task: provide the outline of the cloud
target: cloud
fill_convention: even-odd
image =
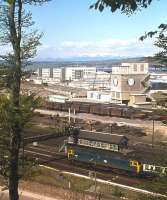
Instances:
[[[113,57],[117,56],[124,57],[148,56],[152,55],[157,52],[157,49],[153,46],[153,41],[149,40],[142,42],[136,39],[125,40],[109,38],[109,39],[94,42],[90,41],[65,41],[63,42],[59,45],[46,45],[41,47],[38,52],[38,58],[49,58],[47,57],[56,58],[61,58],[80,57],[107,57],[105,56]]]
[[[38,51],[36,59],[46,59],[50,58],[54,59],[59,58],[64,58],[83,57],[131,57],[144,56],[148,56],[152,55],[158,51],[154,46],[152,40],[147,40],[143,42],[140,41],[136,39],[123,40],[119,39],[108,38],[108,39],[96,41],[65,41],[60,44],[47,45],[43,45],[38,48]],[[0,47],[0,54],[1,54],[8,51],[9,47]]]

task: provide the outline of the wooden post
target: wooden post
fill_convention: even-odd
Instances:
[[[154,140],[155,138],[154,139],[155,135],[155,129],[154,128],[155,124],[155,120],[153,118],[152,131],[152,149],[154,146]]]
[[[96,161],[95,164],[94,172],[95,180],[95,199],[97,196],[97,190],[96,192],[97,188],[97,180],[96,167]]]
[[[69,125],[71,121],[71,109],[69,107]]]
[[[24,168],[24,144],[25,146],[24,141],[24,130],[22,133],[22,158],[23,156],[22,161],[22,168]]]
[[[75,114],[76,116],[75,107],[74,109],[74,113],[73,111],[74,117],[74,125],[76,121],[76,119]]]
[[[110,133],[112,133],[112,124],[110,123],[109,125],[110,129]]]

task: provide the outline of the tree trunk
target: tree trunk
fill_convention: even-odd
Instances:
[[[12,93],[12,102],[14,109],[14,121],[13,125],[11,129],[10,148],[9,170],[9,199],[12,200],[19,200],[18,188],[19,180],[18,166],[19,164],[19,153],[21,141],[21,125],[19,119],[17,121],[17,113],[19,117],[20,101],[20,94],[21,72],[21,68],[22,64],[20,54],[21,54],[21,50],[20,46],[21,42],[21,22],[22,4],[22,0],[18,0],[17,3],[18,8],[16,13],[16,1],[17,0],[14,0],[12,4],[9,5],[8,20],[9,18],[9,26],[11,39],[11,43],[13,48],[14,56],[13,62],[14,66],[13,78]],[[16,25],[15,20],[15,16],[17,13],[18,19],[18,26]]]
[[[9,199],[12,200],[17,200],[19,199],[18,190],[18,162],[19,150],[19,146],[17,136],[17,133],[14,133],[14,135],[16,135],[11,138],[11,155],[9,167]]]

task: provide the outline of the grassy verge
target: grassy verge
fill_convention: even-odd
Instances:
[[[71,191],[80,192],[78,193],[93,194],[94,196],[95,192],[99,197],[99,199],[122,199],[137,200],[141,200],[141,196],[142,196],[144,200],[145,196],[149,200],[154,200],[153,197],[148,196],[146,195],[142,195],[139,193],[125,189],[105,184],[97,183],[96,186],[96,193],[95,190],[95,181],[94,179],[90,180],[65,174],[60,173],[62,172],[47,169],[43,167],[38,167],[36,170],[38,171],[38,175],[37,173],[36,176],[31,177],[31,181],[40,183],[45,185],[49,185],[61,188],[67,189]],[[150,184],[150,188],[146,188],[147,186],[143,189],[151,190],[151,186]],[[161,199],[161,198],[156,197],[156,200]]]
[[[61,193],[65,193],[71,196],[74,195],[72,199],[76,199],[76,195],[79,200],[88,199],[84,197],[90,195],[92,200],[94,200],[95,195],[97,200],[118,200],[122,199],[135,200],[166,200],[166,198],[160,198],[146,195],[125,189],[124,189],[106,184],[104,184],[97,182],[96,185],[93,177],[91,180],[73,176],[68,174],[64,174],[59,171],[48,169],[44,167],[39,166],[35,166],[29,176],[21,183],[21,187],[27,186],[23,189],[29,189],[35,192],[39,193],[53,196],[59,194],[60,196],[64,194]],[[150,183],[146,185],[142,185],[141,188],[160,193],[160,191],[164,193],[166,192],[166,179],[163,179],[163,186],[158,184],[158,179],[157,182],[150,181]],[[3,180],[0,176],[0,184],[3,185]],[[65,199],[69,199],[66,196]],[[64,199],[64,196],[61,197]]]
[[[161,177],[157,177],[151,180],[144,184],[139,186],[140,188],[145,189],[146,189],[155,193],[159,193],[162,194],[167,195],[167,176],[163,176]]]

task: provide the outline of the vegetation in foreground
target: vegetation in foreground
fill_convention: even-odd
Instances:
[[[89,194],[93,195],[97,195],[99,199],[109,199],[113,198],[122,199],[122,198],[132,200],[166,200],[167,198],[165,197],[158,197],[146,195],[142,195],[141,193],[138,193],[124,189],[105,184],[97,183],[96,184],[96,190],[95,187],[95,180],[93,176],[91,180],[89,180],[72,176],[70,175],[61,173],[61,171],[57,171],[48,169],[44,167],[35,167],[33,170],[33,176],[30,178],[26,180],[28,180],[42,184],[47,185],[53,186],[57,188],[63,188],[69,191],[71,191],[81,193],[86,195]],[[152,190],[147,186],[152,184],[153,183],[149,183],[148,185],[145,185],[144,189],[159,193],[158,189],[157,191]],[[163,185],[159,184],[159,188],[163,187],[161,186]],[[163,183],[164,189],[165,190],[165,183]],[[166,191],[162,193],[166,194]],[[155,186],[156,188],[156,183]]]

